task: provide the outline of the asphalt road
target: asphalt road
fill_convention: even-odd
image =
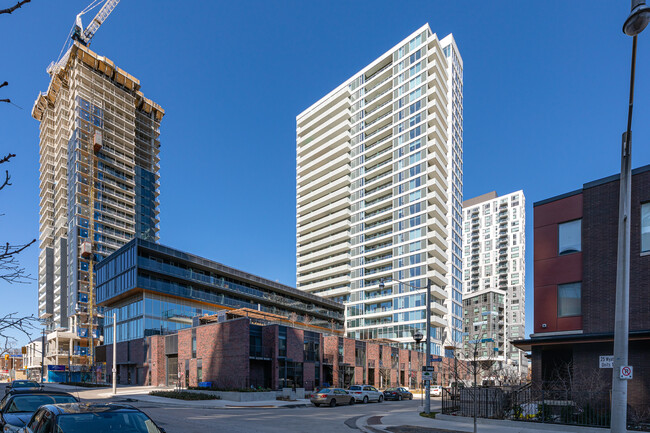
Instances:
[[[128,403],[148,414],[154,421],[168,433],[202,433],[221,432],[238,433],[261,432],[277,433],[297,432],[314,433],[361,432],[356,427],[355,422],[358,417],[374,415],[379,416],[403,411],[414,412],[423,410],[417,395],[414,401],[388,401],[380,403],[356,404],[352,406],[323,407],[279,408],[227,408],[219,409],[190,407],[182,401],[171,400],[164,404],[141,401],[129,401]],[[124,402],[128,396],[119,396],[114,399],[101,398],[98,394],[106,394],[107,388],[93,390],[87,389],[75,394],[83,401],[110,402],[108,401]],[[432,410],[439,410],[440,399],[432,399]],[[0,384],[0,397],[4,396],[4,384]]]
[[[393,411],[420,411],[420,401],[410,401],[357,404],[352,406],[295,408],[253,409],[203,409],[184,407],[179,405],[163,406],[145,402],[131,403],[145,412],[169,433],[184,432],[192,433],[223,432],[239,433],[256,432],[282,433],[291,432],[320,433],[359,432],[354,423],[359,416],[376,415],[381,416]],[[432,401],[432,409],[440,405],[439,401]]]

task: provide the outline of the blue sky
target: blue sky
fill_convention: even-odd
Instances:
[[[453,32],[464,60],[464,194],[467,199],[495,189],[500,195],[523,188],[527,201],[527,331],[531,333],[533,283],[532,202],[579,188],[582,183],[619,172],[619,144],[626,123],[631,41],[620,29],[629,11],[629,1],[596,0],[588,3],[554,0],[540,2],[430,1],[289,1],[183,2],[167,0],[123,0],[95,36],[91,48],[141,80],[143,93],[167,109],[161,128],[161,242],[290,285],[295,285],[295,116],[425,23],[441,37]],[[11,15],[0,15],[0,36],[4,42],[0,62],[0,80],[11,84],[0,90],[0,98],[11,98],[20,108],[0,103],[0,152],[19,154],[10,165],[13,184],[0,193],[0,241],[18,242],[38,237],[38,123],[29,116],[37,92],[46,90],[49,80],[44,68],[57,57],[77,13],[85,7],[90,0],[33,1]],[[650,29],[639,37],[633,155],[633,167],[650,163]],[[37,283],[19,285],[0,284],[0,313],[15,311],[25,314],[37,313]],[[37,275],[38,248],[34,246],[20,256],[31,275]],[[2,8],[14,1],[0,0]]]

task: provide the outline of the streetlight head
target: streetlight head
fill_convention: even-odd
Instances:
[[[423,334],[420,332],[418,331],[413,334],[413,339],[415,340],[416,344],[418,344],[422,341],[423,337]]]
[[[623,31],[627,36],[636,36],[644,30],[650,22],[650,7],[646,5],[646,0],[632,0],[632,7],[631,12],[624,24]]]
[[[383,281],[384,280],[380,281],[379,285],[379,289],[382,290],[384,289],[385,285]]]

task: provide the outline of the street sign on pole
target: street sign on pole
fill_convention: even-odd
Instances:
[[[599,359],[599,368],[603,369],[606,368],[613,368],[613,363],[614,359],[613,355],[611,356],[600,356]]]
[[[433,372],[435,371],[435,367],[433,366],[423,366],[422,369],[423,372]]]
[[[633,377],[633,367],[631,366],[621,366],[620,371],[620,379],[627,380],[631,380]]]
[[[431,362],[442,362],[443,360],[443,358],[441,357],[432,357],[431,360]]]
[[[426,371],[422,373],[422,377],[425,382],[427,382],[433,379],[433,372],[429,371]]]

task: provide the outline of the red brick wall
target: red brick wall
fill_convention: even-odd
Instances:
[[[272,360],[271,373],[271,385],[272,389],[277,389],[279,382],[278,348],[278,337],[279,329],[278,325],[272,325],[266,326],[262,329],[262,343],[264,350],[270,350]]]
[[[303,362],[304,358],[304,332],[303,330],[287,327],[287,358],[292,360],[294,362]]]
[[[584,189],[585,202],[583,224],[584,276],[582,287],[584,327],[584,333],[613,332],[616,278],[616,266],[618,231],[618,213],[619,181],[616,181]],[[641,203],[650,201],[650,172],[635,174],[632,179],[631,206],[630,269],[630,330],[650,330],[650,303],[648,299],[650,291],[650,255],[641,255],[640,248]]]
[[[355,366],[355,340],[346,338],[344,338],[344,363],[348,364],[351,366]],[[355,377],[356,379],[356,374]]]
[[[577,330],[582,328],[582,316],[565,317],[557,318],[557,288],[558,284],[582,281],[582,273],[583,253],[577,253],[558,256],[558,224],[581,218],[583,214],[583,194],[578,194],[534,207],[534,333]]]
[[[146,357],[151,360],[150,372],[150,385],[154,386],[165,385],[165,371],[164,342],[164,336],[152,336],[148,338],[150,354]],[[111,353],[111,358],[107,357],[107,361],[113,357]]]
[[[197,359],[202,358],[203,381],[209,381],[218,387],[233,388],[246,387],[249,374],[249,320],[244,318],[225,322],[197,327]]]
[[[338,381],[338,337],[334,336],[323,336],[323,354],[324,358],[328,358],[332,360],[333,372],[333,376],[331,386],[335,387],[339,386]]]

